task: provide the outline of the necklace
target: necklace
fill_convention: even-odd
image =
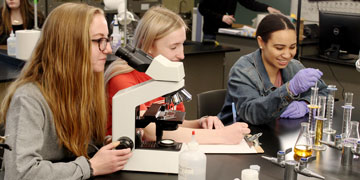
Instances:
[[[20,21],[16,20],[13,20],[13,23],[11,24],[16,25],[20,25],[21,24]]]

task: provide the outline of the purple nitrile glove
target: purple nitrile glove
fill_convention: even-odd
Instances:
[[[291,92],[295,95],[297,95],[306,91],[311,87],[315,85],[316,83],[320,78],[323,74],[320,70],[311,68],[306,68],[297,72],[293,78],[289,81],[289,88]]]
[[[299,118],[304,116],[309,112],[307,104],[305,101],[294,101],[290,103],[286,109],[280,116],[282,118]]]

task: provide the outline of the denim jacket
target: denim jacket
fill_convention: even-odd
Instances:
[[[241,57],[232,67],[229,74],[228,87],[226,98],[222,110],[218,115],[225,125],[231,124],[233,121],[232,106],[232,102],[235,102],[236,112],[236,121],[243,121],[255,125],[264,124],[274,120],[281,115],[281,114],[292,101],[297,100],[297,101],[302,100],[310,102],[311,90],[302,93],[295,97],[290,95],[286,86],[295,74],[301,69],[305,68],[299,61],[292,59],[286,68],[281,69],[281,73],[283,85],[277,88],[271,83],[261,57],[261,52],[259,49],[254,52]],[[319,95],[327,95],[326,85],[321,79],[318,83],[319,91]]]

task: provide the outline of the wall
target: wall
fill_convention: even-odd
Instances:
[[[301,14],[301,18],[305,20],[305,23],[317,23],[319,20],[319,10],[322,11],[345,12],[343,13],[359,13],[360,11],[360,2],[358,1],[353,0],[325,1],[316,1],[302,0],[301,3],[302,3]],[[290,8],[292,13],[297,14],[297,10],[298,0],[292,0],[291,3],[291,8]]]
[[[252,11],[245,8],[238,3],[237,4],[235,15],[237,25],[238,24],[245,24],[252,25],[252,21],[251,20],[255,18],[258,12]],[[281,11],[282,13],[287,15],[290,14],[290,9],[291,1],[293,0],[256,0],[258,1],[269,5]],[[197,4],[202,0],[195,0],[195,6],[197,6]],[[242,0],[237,0],[240,1]]]
[[[162,4],[167,8],[177,13],[182,13],[186,13],[191,12],[194,6],[194,0],[162,0]],[[181,10],[181,12],[180,11],[180,3],[182,3]]]
[[[242,6],[238,3],[237,2],[237,6],[235,14],[236,22],[236,23],[241,24],[245,24],[252,25],[252,19],[255,18],[258,12],[255,12],[247,9]],[[293,0],[256,0],[258,1],[269,5],[279,10],[284,14],[288,15],[290,13],[291,1]],[[195,0],[195,6],[197,6],[197,4],[202,0]],[[237,0],[240,1],[242,0]]]
[[[235,12],[236,23],[241,24],[253,25],[252,24],[252,19],[256,18],[258,12],[252,11],[242,6],[238,3],[237,5],[236,14]],[[290,11],[291,0],[258,0],[258,2],[261,2],[269,5],[275,8],[276,9],[280,10],[283,14],[288,15],[289,15]]]

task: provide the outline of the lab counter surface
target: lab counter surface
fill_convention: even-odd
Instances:
[[[259,177],[260,180],[280,180],[284,179],[284,168],[281,168],[260,157],[263,155],[275,157],[278,150],[284,150],[288,148],[293,148],[299,133],[300,125],[301,122],[307,121],[307,117],[297,119],[279,119],[272,123],[260,126],[251,126],[252,134],[262,132],[263,134],[260,138],[261,145],[264,150],[265,154],[247,154],[235,155],[207,154],[207,159],[206,180],[231,180],[241,177],[241,171],[254,164],[261,166]],[[351,167],[347,167],[341,166],[341,151],[335,150],[331,148],[327,148],[327,150],[322,152],[313,152],[313,155],[317,155],[316,159],[308,164],[308,169],[309,169],[325,177],[326,180],[358,180],[360,176],[360,159],[353,160]],[[177,180],[177,175],[171,174],[148,173],[142,172],[120,171],[111,175],[96,177],[95,180],[136,180],[140,179],[153,180]],[[335,103],[334,128],[339,132],[342,126],[342,116],[343,110],[340,106],[344,103],[341,100]],[[355,107],[352,116],[352,120],[360,121],[360,107]],[[301,180],[315,179],[298,174],[298,179]],[[293,159],[293,153],[289,153],[286,157],[286,159]],[[359,99],[359,97],[355,97],[354,101]]]

